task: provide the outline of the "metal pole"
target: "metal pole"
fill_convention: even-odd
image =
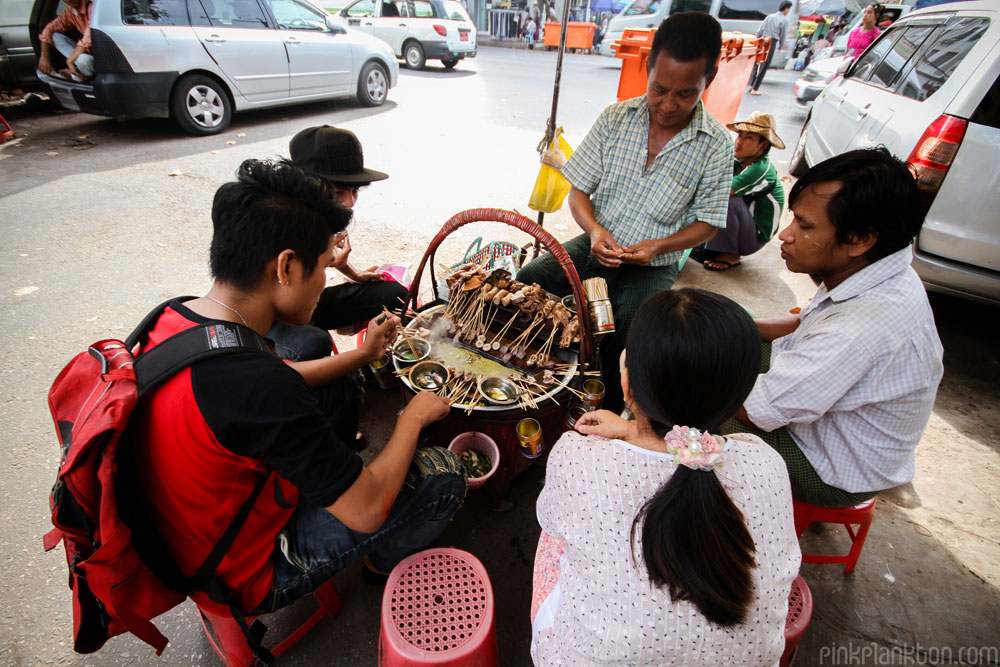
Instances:
[[[547,150],[555,134],[558,104],[561,82],[561,75],[563,59],[567,37],[569,10],[571,0],[563,0],[561,23],[561,29],[558,49],[551,111],[547,123],[545,136],[543,140],[541,150]],[[540,241],[535,240],[533,259],[538,256],[540,251]],[[537,222],[539,226],[543,226],[544,212],[539,212]]]

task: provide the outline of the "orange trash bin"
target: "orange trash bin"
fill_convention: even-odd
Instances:
[[[580,22],[570,21],[567,25],[567,33],[566,48],[588,50],[592,48],[596,28],[596,24],[589,22]],[[548,21],[545,25],[543,46],[548,47],[558,47],[561,33],[561,23]]]
[[[758,38],[751,34],[736,32],[723,32],[722,48],[718,63],[718,72],[713,82],[701,96],[706,110],[724,125],[734,122],[746,86],[755,63],[766,59],[770,38]],[[646,91],[647,79],[646,64],[656,29],[630,29],[624,31],[621,39],[615,41],[612,47],[617,57],[623,60],[617,96],[618,101],[643,95]]]

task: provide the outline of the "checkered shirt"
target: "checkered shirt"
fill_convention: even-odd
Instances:
[[[785,425],[824,483],[852,493],[888,489],[910,481],[914,475],[914,452],[930,415],[943,371],[942,348],[925,291],[911,264],[912,250],[907,247],[859,271],[829,292],[822,285],[810,304],[803,309],[797,331],[774,341],[770,371],[760,376],[745,405],[750,421],[768,432]]]
[[[620,245],[629,246],[644,240],[665,238],[699,220],[719,229],[725,227],[732,174],[733,146],[728,133],[720,123],[704,111],[703,103],[699,100],[691,120],[661,151],[646,171],[645,164],[648,150],[649,112],[646,96],[613,104],[603,111],[561,173],[576,188],[591,195],[597,222],[610,233]],[[650,261],[648,266],[668,266],[680,261],[682,251],[662,253]]]

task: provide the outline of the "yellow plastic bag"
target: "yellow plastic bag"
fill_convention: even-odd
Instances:
[[[542,163],[528,206],[534,210],[548,213],[552,213],[560,209],[571,188],[570,183],[558,172],[561,167],[573,155],[573,149],[562,135],[563,130],[560,126],[557,130],[548,150],[542,154]]]

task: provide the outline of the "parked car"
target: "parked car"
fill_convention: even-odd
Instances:
[[[356,95],[362,106],[381,106],[398,79],[398,63],[383,41],[346,27],[340,19],[302,0],[94,0],[91,18],[92,49],[98,74],[91,82],[82,83],[39,73],[39,78],[63,107],[99,115],[171,117],[188,133],[202,135],[220,133],[230,124],[232,112]],[[56,15],[58,0],[36,0],[45,5],[36,30]]]
[[[914,11],[892,25],[852,64],[819,95],[809,113],[790,160],[790,173],[800,175],[811,165],[854,148],[882,144],[914,166],[929,211],[923,228],[914,245],[914,267],[928,288],[1000,306],[1000,226],[996,223],[1000,204],[1000,172],[995,165],[1000,144],[1000,11],[994,3],[962,2]]]
[[[391,48],[396,57],[404,60],[407,66],[413,69],[423,69],[427,59],[440,60],[446,69],[452,69],[461,59],[475,57],[477,52],[476,28],[463,6],[456,0],[357,0],[341,10],[340,14],[351,26],[384,40]]]
[[[625,29],[637,29],[657,27],[670,15],[678,12],[695,11],[705,11],[718,19],[724,30],[754,33],[767,15],[776,11],[781,0],[630,0],[621,11],[610,20],[607,31],[600,45],[600,55],[615,56],[611,47],[616,40],[620,40]]]
[[[0,0],[0,85],[12,88],[23,88],[38,84],[35,72],[37,64],[37,57],[32,46],[29,25],[29,19],[34,0]]]
[[[794,93],[797,103],[807,107],[838,74],[845,64],[851,62],[854,57],[847,54],[847,44],[850,32],[861,24],[863,12],[858,12],[844,30],[837,35],[831,46],[820,51],[808,66],[803,69],[803,74],[794,86]],[[894,22],[909,12],[913,7],[899,4],[883,4],[879,19],[880,23],[889,21]]]

